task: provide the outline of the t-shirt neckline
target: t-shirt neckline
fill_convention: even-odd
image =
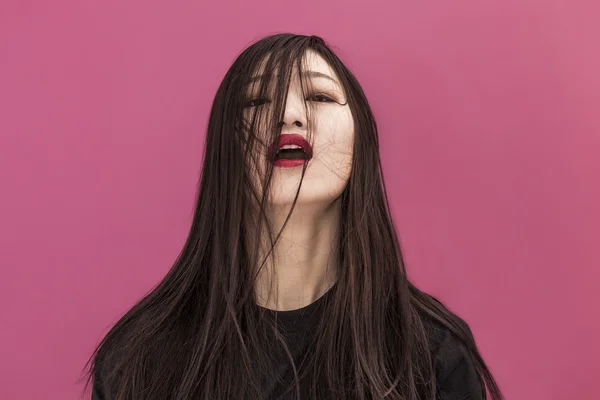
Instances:
[[[328,298],[331,296],[337,286],[337,280],[333,285],[318,298],[311,303],[303,307],[292,310],[275,310],[260,306],[257,306],[272,318],[277,320],[277,323],[283,326],[286,331],[298,331],[314,325],[317,321],[321,311]]]

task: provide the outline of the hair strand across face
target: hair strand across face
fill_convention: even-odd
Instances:
[[[265,161],[268,146],[281,136],[290,85],[297,78],[305,100],[306,126],[285,125],[306,130],[308,140],[315,148],[314,169],[319,156],[326,160],[326,150],[319,154],[318,113],[328,107],[347,107],[352,125],[351,168],[330,167],[344,177],[338,201],[341,212],[339,258],[341,266],[336,287],[324,311],[326,318],[319,322],[311,358],[296,371],[296,384],[305,378],[327,381],[328,393],[313,385],[310,398],[415,400],[436,398],[437,385],[431,353],[432,347],[426,332],[427,321],[447,327],[467,349],[493,400],[502,399],[500,391],[479,353],[468,327],[439,301],[414,287],[407,278],[402,255],[390,212],[379,155],[377,127],[366,96],[352,73],[320,37],[278,33],[255,42],[241,53],[226,74],[216,94],[209,117],[201,177],[191,229],[181,253],[164,279],[119,320],[98,346],[90,360],[89,376],[105,388],[105,398],[114,400],[263,399],[262,382],[271,374],[268,346],[283,345],[293,365],[293,361],[277,327],[256,305],[255,288],[257,274],[266,262],[302,195],[302,183],[312,182],[311,167],[305,162],[295,193],[289,198],[292,204],[281,230],[271,230],[269,210],[276,198],[270,186],[278,180],[272,164]],[[334,84],[314,74],[305,55],[317,54],[333,72]],[[289,389],[300,399],[299,385]]]

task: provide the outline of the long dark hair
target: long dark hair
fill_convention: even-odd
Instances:
[[[279,136],[291,72],[297,70],[302,83],[303,57],[307,51],[314,51],[326,61],[339,78],[354,120],[353,167],[347,184],[336,204],[340,207],[339,250],[340,267],[335,290],[324,311],[327,322],[320,321],[314,344],[314,355],[303,370],[303,376],[325,375],[331,393],[341,399],[434,399],[436,391],[435,373],[431,356],[431,346],[423,318],[428,318],[446,327],[467,349],[492,399],[502,399],[501,393],[478,351],[468,326],[433,297],[419,290],[408,281],[386,194],[379,155],[377,127],[365,95],[355,77],[320,37],[291,34],[276,34],[255,42],[239,55],[225,76],[215,96],[208,124],[203,164],[195,212],[188,238],[177,260],[164,279],[120,319],[103,339],[88,362],[87,384],[93,379],[104,388],[106,399],[262,399],[260,378],[268,375],[269,366],[263,339],[268,331],[277,331],[277,325],[265,317],[255,298],[255,278],[266,259],[259,259],[259,243],[247,239],[260,236],[266,220],[265,205],[273,168],[258,161],[264,140],[257,132],[267,132],[270,144]],[[248,112],[246,89],[254,73],[261,68],[263,77],[259,86],[262,96],[275,86],[269,114]],[[269,232],[271,249],[281,232]]]

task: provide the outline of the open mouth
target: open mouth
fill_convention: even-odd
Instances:
[[[270,162],[280,164],[282,162],[289,163],[294,161],[302,163],[312,158],[312,147],[302,135],[296,134],[281,134],[278,142],[273,143],[270,147],[268,157]]]
[[[287,145],[277,150],[274,160],[307,160],[310,158],[306,151],[301,147],[297,145]]]

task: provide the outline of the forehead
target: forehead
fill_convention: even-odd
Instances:
[[[335,73],[323,57],[319,54],[311,50],[310,50],[305,53],[303,61],[307,64],[305,64],[307,70],[319,72],[330,75],[335,78]]]
[[[308,71],[315,72],[327,75],[339,82],[337,75],[322,56],[316,52],[310,49],[308,49],[304,55],[302,61],[303,72]],[[267,61],[268,57],[265,57],[258,66],[252,76],[255,77],[262,75]],[[294,63],[292,74],[292,80],[297,76],[297,67]],[[277,77],[277,72],[273,71],[273,77]]]

